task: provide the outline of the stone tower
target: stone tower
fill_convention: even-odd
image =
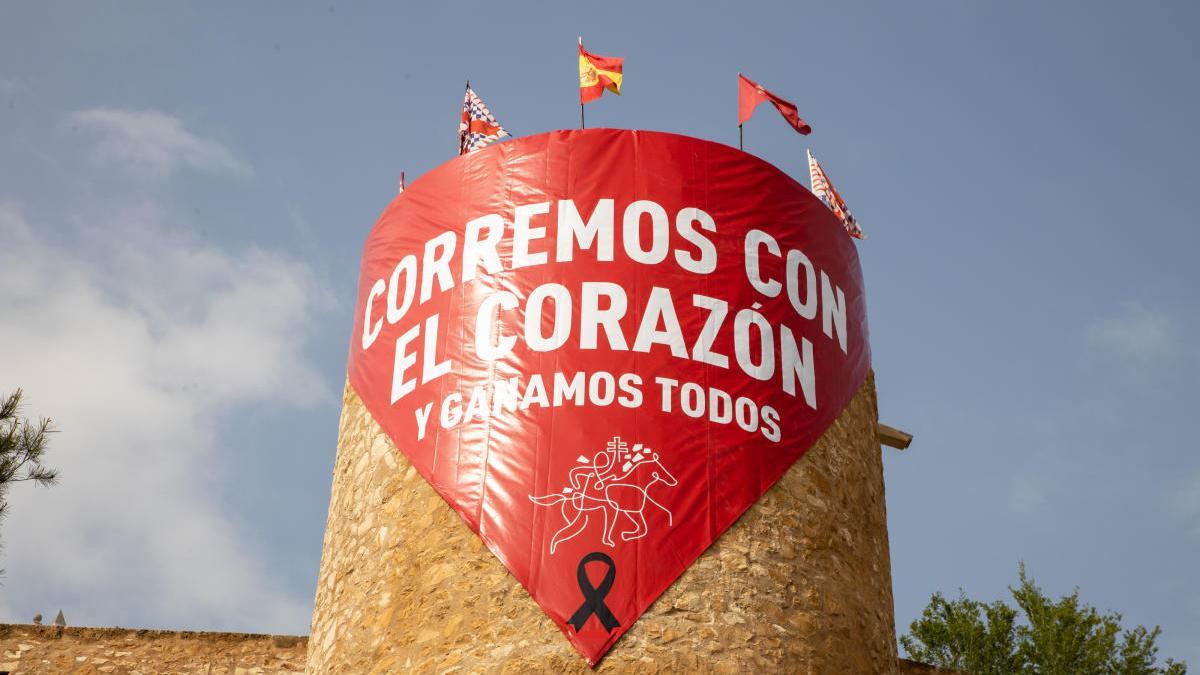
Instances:
[[[758,158],[722,144],[657,132],[599,129],[553,132],[511,141],[451,160],[421,177],[390,204],[366,240],[309,654],[311,672],[588,672],[590,662],[605,672],[894,672],[897,665],[879,430],[858,251],[830,210],[795,180]]]

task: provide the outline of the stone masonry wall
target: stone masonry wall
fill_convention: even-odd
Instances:
[[[300,672],[306,664],[307,638],[302,637],[247,634],[132,630],[116,628],[59,628],[42,626],[0,624],[0,675],[14,675],[44,673],[114,673],[118,675],[196,673],[247,675]],[[903,675],[954,675],[947,671],[900,659],[899,672]],[[481,669],[459,668],[458,672],[470,673]]]
[[[889,552],[873,377],[812,449],[661,596],[597,666],[600,673],[715,672],[879,673],[897,671]],[[474,672],[525,673],[531,672],[586,673],[590,669],[542,610],[395,447],[347,385],[309,651],[309,666],[313,673]]]
[[[304,672],[308,638],[235,633],[140,630],[116,628],[88,628],[0,624],[0,674],[17,675],[67,674],[162,675],[174,674],[249,675]]]

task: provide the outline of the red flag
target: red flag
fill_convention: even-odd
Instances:
[[[796,131],[806,135],[811,133],[811,127],[799,116],[797,105],[768,91],[760,85],[739,73],[739,127],[751,117],[756,106],[765,101],[770,101]]]

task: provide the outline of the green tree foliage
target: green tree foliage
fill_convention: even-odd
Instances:
[[[48,443],[48,436],[55,432],[51,420],[44,418],[32,423],[21,416],[22,391],[18,389],[8,397],[0,397],[0,518],[7,512],[7,491],[13,483],[28,481],[44,485],[53,485],[57,479],[57,472],[45,466],[42,462]]]
[[[1150,631],[1143,626],[1121,631],[1121,614],[1100,612],[1079,600],[1078,589],[1056,601],[1050,598],[1029,578],[1022,563],[1019,568],[1019,585],[1010,588],[1015,607],[1000,601],[987,604],[968,598],[961,590],[957,599],[948,600],[940,593],[935,593],[919,619],[912,622],[909,632],[899,638],[909,658],[943,668],[981,675],[1031,674],[1064,675],[1115,674],[1122,675],[1184,675],[1186,664],[1168,659],[1162,667],[1157,665],[1157,639],[1162,631],[1156,626]]]

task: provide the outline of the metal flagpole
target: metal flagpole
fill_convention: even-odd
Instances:
[[[743,137],[743,125],[739,123],[738,127],[739,131],[739,150],[744,150]]]
[[[586,127],[584,111],[584,103],[581,99],[580,107],[580,128],[585,129]],[[582,38],[580,35],[578,38],[578,42],[581,54],[580,55],[582,59]],[[582,75],[581,77],[581,97],[582,99]]]

